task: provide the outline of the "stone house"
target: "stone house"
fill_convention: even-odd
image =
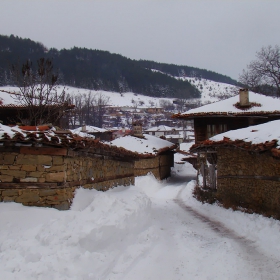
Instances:
[[[192,109],[184,113],[179,113],[172,116],[174,118],[180,120],[194,120],[194,125],[195,143],[198,143],[218,134],[228,131],[264,123],[274,120],[280,119],[280,99],[275,98],[251,92],[246,89],[240,89],[239,94],[233,97],[217,102],[199,107],[199,108]]]
[[[172,145],[165,147],[153,153],[147,153],[139,151],[131,151],[120,146],[118,147],[108,142],[104,143],[92,138],[87,138],[76,135],[69,131],[57,130],[53,128],[43,128],[38,127],[28,130],[21,129],[18,127],[8,127],[4,125],[0,125],[0,201],[5,202],[12,201],[21,203],[25,205],[51,207],[59,209],[69,209],[76,189],[82,186],[84,188],[92,188],[103,191],[118,185],[130,185],[134,184],[134,179],[138,174],[135,170],[136,162],[157,158],[156,162],[158,170],[169,169],[173,162],[168,162],[169,167],[166,167],[165,154],[172,153]],[[157,178],[160,178],[164,171],[159,171]],[[147,169],[144,171],[148,172],[151,170]]]
[[[150,128],[145,130],[145,134],[146,133],[150,135],[153,135],[158,137],[168,135],[174,135],[179,134],[175,131],[177,130],[173,127],[165,126],[166,125],[161,125],[159,126]]]
[[[110,142],[112,146],[122,147],[134,153],[141,154],[141,157],[134,161],[134,172],[135,176],[140,176],[145,175],[150,172],[157,178],[161,180],[166,178],[170,176],[171,168],[174,164],[174,151],[177,147],[177,145],[173,143],[151,135],[145,134],[137,137],[130,135],[124,137],[118,138]]]
[[[164,112],[164,108],[160,107],[148,107],[150,108],[146,108],[145,111],[150,114],[160,114]]]
[[[211,193],[220,201],[225,205],[229,205],[235,207],[240,207],[269,216],[280,218],[280,137],[279,126],[280,128],[280,120],[270,122],[246,128],[230,131],[220,134],[192,146],[190,151],[198,153],[200,162],[200,167],[198,170],[198,185],[204,190]]]

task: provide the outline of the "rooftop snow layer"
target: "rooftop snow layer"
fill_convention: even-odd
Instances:
[[[127,136],[119,138],[116,139],[110,142],[107,142],[112,145],[125,148],[127,150],[141,154],[151,154],[155,155],[160,151],[167,148],[167,149],[171,149],[176,146],[172,143],[170,142],[157,137],[146,134],[143,134],[144,138],[140,138],[132,136]]]
[[[150,128],[144,131],[152,132],[155,131],[170,131],[174,130],[174,127],[164,126],[166,125],[161,125],[159,126]]]
[[[237,114],[239,113],[244,114],[244,112],[248,113],[253,112],[272,112],[276,111],[280,112],[280,99],[275,98],[255,93],[250,91],[249,94],[249,102],[253,104],[257,104],[261,106],[253,106],[245,110],[236,107],[235,104],[239,103],[239,95],[217,102],[196,108],[180,114],[181,116],[196,115],[196,114],[209,113],[225,114],[230,113]]]
[[[262,152],[270,150],[274,157],[280,158],[280,120],[276,120],[267,123],[229,131],[215,136],[207,140],[200,142],[202,143],[195,144],[190,148],[191,152],[194,152],[211,149],[221,146],[239,148],[245,150],[257,152]]]
[[[209,140],[214,141],[220,141],[224,139],[224,137],[228,138],[233,141],[237,140],[241,140],[246,142],[250,142],[253,144],[257,144],[264,143],[267,141],[277,140],[278,142],[278,146],[280,146],[280,120],[276,120],[267,123],[258,125],[252,126],[245,128],[234,130],[229,131],[216,135],[209,139]]]
[[[81,127],[71,130],[74,134],[79,134],[80,132],[91,133],[96,133],[101,132],[101,133],[105,132],[109,131],[108,130],[101,128],[93,126],[89,126],[88,125]]]

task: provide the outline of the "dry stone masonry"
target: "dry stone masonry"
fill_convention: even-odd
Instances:
[[[36,148],[36,154],[29,154],[27,149],[14,147],[18,152],[0,152],[0,201],[6,202],[11,201],[19,202],[25,205],[42,206],[53,207],[59,209],[69,209],[76,189],[82,186],[85,188],[92,188],[104,191],[114,186],[121,185],[129,185],[134,183],[134,163],[123,161],[110,159],[102,156],[90,155],[85,156],[71,151],[64,148],[48,148],[47,152],[61,155],[42,155],[46,150],[45,148]],[[33,148],[29,150],[35,152]]]
[[[218,183],[217,194],[220,200],[229,200],[237,206],[241,206],[271,215],[279,215],[280,211],[280,160],[271,156],[270,152],[259,153],[255,153],[237,149],[217,148],[218,158],[217,168],[218,172]]]

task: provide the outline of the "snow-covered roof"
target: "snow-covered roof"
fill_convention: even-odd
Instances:
[[[174,115],[174,117],[179,118],[189,117],[189,118],[197,116],[214,115],[236,115],[257,114],[280,113],[280,99],[275,98],[255,93],[250,91],[249,94],[249,101],[251,106],[245,109],[235,105],[239,104],[239,95],[234,96],[225,100],[202,106],[198,108],[192,109],[186,112],[179,114]]]
[[[172,127],[167,126],[163,125],[161,125],[159,126],[150,128],[144,131],[150,132],[163,131],[171,131],[175,129]]]
[[[231,146],[238,147],[244,149],[257,151],[272,150],[273,155],[280,158],[280,129],[279,131],[280,124],[280,120],[277,120],[269,122],[263,124],[257,125],[235,130],[228,131],[214,136],[208,140],[202,142],[191,147],[191,150],[197,149],[214,147],[219,146]]]
[[[108,130],[101,128],[93,126],[89,126],[87,125],[85,126],[84,126],[71,130],[73,134],[79,134],[80,132],[89,133],[99,133],[97,132],[101,133],[108,132]]]
[[[215,141],[220,141],[224,139],[224,137],[234,141],[235,140],[242,140],[247,142],[251,142],[253,144],[265,143],[267,141],[277,140],[278,142],[279,147],[280,145],[280,120],[277,120],[258,125],[248,127],[240,129],[228,131],[214,136],[208,140]]]
[[[121,157],[126,156],[133,159],[138,158],[144,158],[153,157],[162,152],[169,150],[175,149],[176,145],[160,138],[148,135],[145,135],[144,138],[139,138],[131,136],[122,137],[109,142],[101,142],[92,138],[73,134],[70,130],[62,131],[48,126],[36,127],[27,126],[29,127],[20,127],[16,126],[12,127],[0,124],[0,144],[7,142],[15,146],[24,146],[41,145],[72,148],[81,150],[86,149],[92,153],[106,153],[106,155],[119,156]]]
[[[135,152],[139,154],[150,154],[155,155],[164,150],[172,149],[176,146],[175,144],[157,137],[146,134],[143,134],[144,138],[140,138],[132,136],[127,136],[115,139],[115,140],[106,143],[114,146],[121,147],[132,152]]]
[[[174,135],[170,134],[172,135],[164,135],[165,138],[170,139],[178,139],[183,138],[183,135],[175,134],[177,135],[172,134]]]
[[[16,99],[16,94],[19,94],[18,89],[19,88],[11,87],[1,87],[0,90],[0,100],[3,106],[4,105],[14,105],[18,103]]]

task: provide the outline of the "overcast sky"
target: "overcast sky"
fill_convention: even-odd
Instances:
[[[34,40],[42,43],[49,48],[54,47],[58,49],[75,47],[74,46],[105,50],[123,55],[133,59],[146,59],[161,62],[192,66],[214,71],[236,79],[249,62],[255,58],[255,54],[263,46],[280,44],[280,0],[274,0],[0,0],[0,35],[13,35]]]

